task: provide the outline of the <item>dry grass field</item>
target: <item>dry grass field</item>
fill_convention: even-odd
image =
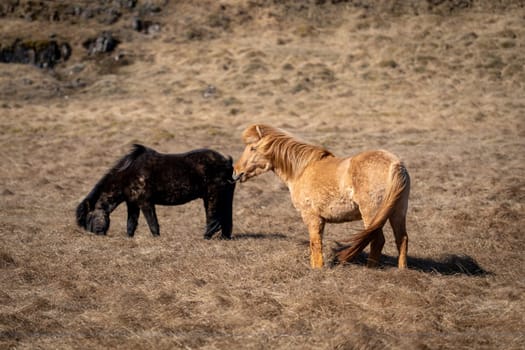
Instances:
[[[64,1],[7,1],[1,6],[0,31],[4,45],[16,38],[38,40],[55,37],[72,45],[72,57],[51,70],[18,64],[0,65],[0,349],[94,348],[185,349],[525,349],[525,240],[523,235],[525,195],[525,1],[511,0],[381,1],[139,0],[134,8],[115,7],[122,13],[114,22],[103,18],[119,1],[76,1],[82,8],[71,10]],[[340,156],[378,148],[388,149],[403,158],[413,179],[408,217],[409,269],[400,272],[396,267],[397,254],[390,226],[385,229],[386,244],[380,269],[368,269],[359,261],[343,266],[313,270],[309,267],[308,234],[283,185],[274,174],[266,174],[237,186],[234,201],[234,240],[203,240],[205,220],[201,200],[177,207],[157,207],[162,236],[152,237],[142,215],[134,239],[126,238],[126,206],[115,209],[108,236],[96,236],[77,228],[74,218],[75,207],[114,162],[138,142],[170,154],[206,146],[237,158],[244,149],[239,134],[252,122],[265,122],[285,129]],[[121,42],[114,52],[90,56],[81,43],[103,31],[111,31]],[[361,229],[362,222],[326,226],[324,257],[330,258],[330,247]],[[137,14],[159,25],[146,33],[132,30],[132,21]],[[104,9],[86,14],[91,5]]]

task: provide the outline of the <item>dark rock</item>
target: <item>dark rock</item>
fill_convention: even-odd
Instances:
[[[55,40],[48,40],[36,41],[16,39],[12,45],[0,47],[0,62],[7,63],[13,63],[32,64],[42,68],[52,68],[59,62],[68,60],[71,54],[71,46],[66,42],[60,44]]]
[[[132,20],[132,29],[136,31],[140,32],[143,30],[144,26],[144,21],[139,18],[135,17]]]
[[[132,27],[135,31],[144,33],[149,34],[157,32],[161,31],[160,30],[160,24],[152,22],[153,21],[144,20],[138,17],[134,17],[132,21]]]
[[[217,91],[216,87],[212,85],[208,85],[204,91],[202,92],[202,96],[207,99],[207,98],[211,98],[217,95]]]
[[[137,0],[120,0],[119,2],[121,7],[127,8],[130,9],[134,9],[137,4]]]
[[[120,43],[119,39],[114,38],[110,32],[102,32],[98,37],[94,38],[90,38],[82,43],[83,47],[88,50],[88,54],[92,55],[100,53],[105,53],[113,51]]]
[[[82,88],[88,85],[87,84],[83,79],[78,78],[71,81],[65,85],[68,88],[73,88],[71,89],[78,88]]]

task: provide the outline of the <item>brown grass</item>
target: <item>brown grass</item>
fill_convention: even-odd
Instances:
[[[154,19],[161,23],[161,32],[147,35],[130,31],[131,13],[127,13],[111,28],[124,39],[118,50],[129,62],[104,70],[107,60],[85,59],[81,41],[106,27],[95,19],[80,25],[39,19],[30,22],[11,15],[0,20],[0,31],[7,37],[57,34],[73,44],[72,60],[57,67],[54,74],[23,65],[0,65],[0,310],[0,348],[161,348],[473,349],[524,349],[525,273],[523,228],[525,195],[525,60],[525,13],[522,2],[441,2],[369,2],[369,9],[346,2],[321,4],[232,0],[195,5],[188,1],[170,1]],[[237,158],[243,148],[239,133],[252,122],[266,122],[288,130],[341,156],[375,148],[387,148],[403,158],[413,178],[408,223],[410,242],[407,272],[394,268],[397,254],[389,228],[382,269],[368,269],[359,263],[318,271],[309,269],[307,233],[284,188],[271,173],[238,186],[234,201],[234,241],[203,241],[204,214],[200,201],[177,207],[158,207],[162,237],[152,239],[142,216],[134,239],[125,238],[125,207],[116,209],[108,237],[96,237],[75,227],[73,209],[115,160],[138,141],[168,153],[209,146]],[[358,223],[327,226],[325,256],[334,241],[343,240],[362,226]]]

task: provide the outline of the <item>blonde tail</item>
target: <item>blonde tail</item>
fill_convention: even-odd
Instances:
[[[400,163],[396,163],[391,166],[389,183],[386,194],[378,211],[367,228],[354,236],[346,244],[334,249],[335,259],[334,263],[341,263],[349,261],[356,257],[372,240],[376,238],[379,232],[393,212],[395,206],[409,182],[408,175],[404,166]]]

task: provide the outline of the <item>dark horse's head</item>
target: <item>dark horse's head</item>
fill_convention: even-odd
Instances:
[[[105,235],[109,229],[110,223],[110,214],[122,201],[122,179],[125,175],[126,170],[130,168],[138,156],[145,152],[146,148],[140,145],[135,145],[131,153],[119,160],[109,172],[104,175],[91,191],[81,202],[76,209],[76,221],[79,226],[91,232],[101,235]]]
[[[109,228],[110,224],[110,220],[109,211],[105,210],[101,208],[92,207],[93,204],[91,203],[89,198],[86,198],[79,204],[76,210],[76,214],[77,224],[81,227],[85,229],[98,235],[105,235]]]

